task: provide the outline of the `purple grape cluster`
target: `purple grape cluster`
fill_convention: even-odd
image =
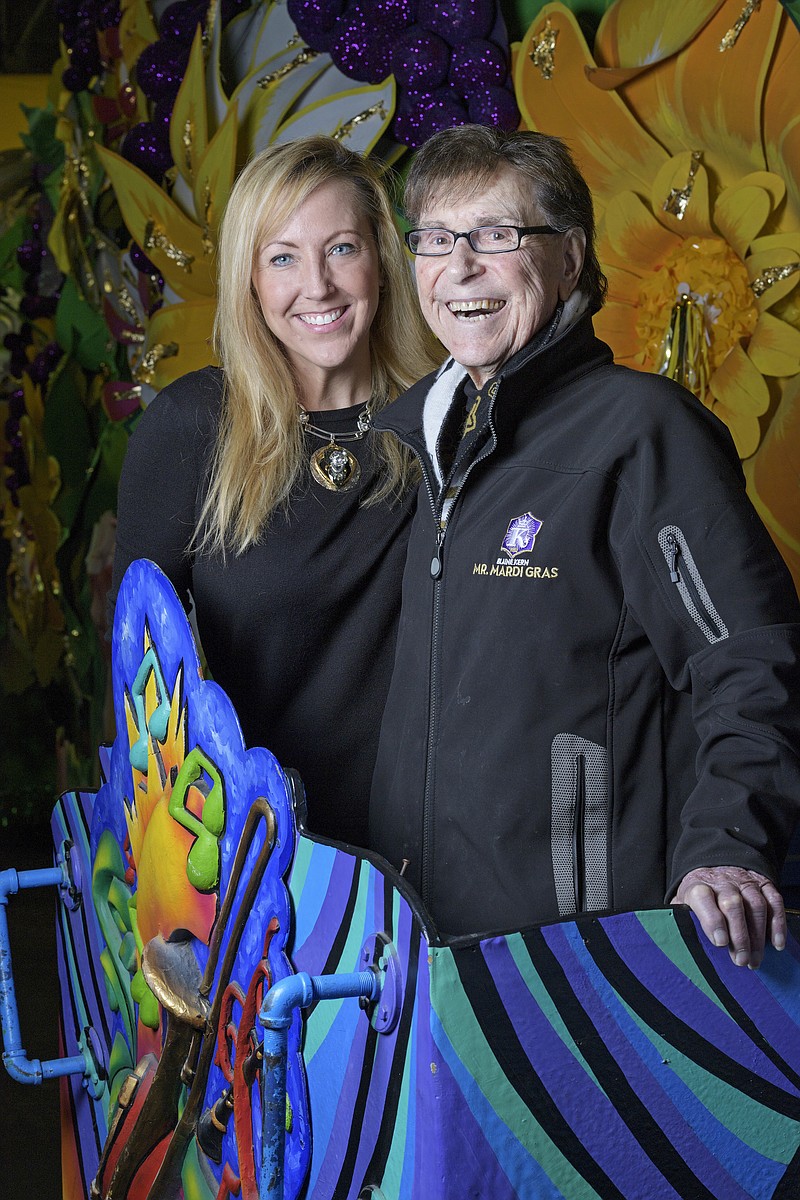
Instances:
[[[172,110],[186,70],[192,44],[198,25],[204,25],[209,0],[175,0],[162,12],[159,22],[159,39],[146,48],[138,58],[135,69],[137,84],[153,105],[151,120],[135,125],[126,135],[121,146],[121,154],[159,183],[173,162],[169,141],[169,128]],[[223,26],[236,15],[249,7],[250,0],[222,0],[221,13]]]
[[[160,307],[162,301],[160,295],[164,287],[164,279],[155,266],[141,248],[136,241],[131,241],[129,248],[129,257],[135,269],[143,275],[147,276],[150,284],[150,292],[155,298],[148,315],[152,315],[156,308]]]
[[[374,85],[393,73],[398,87],[398,102],[392,131],[397,140],[414,149],[439,129],[473,122],[513,130],[520,120],[509,76],[509,54],[497,0],[369,0],[288,0],[288,10],[301,36],[313,49],[328,53],[344,75]]]
[[[60,294],[59,287],[62,278],[46,245],[46,237],[52,213],[45,199],[39,199],[32,213],[28,237],[16,248],[17,262],[24,272],[23,295],[20,304],[20,312],[30,321],[53,316],[56,310]]]
[[[92,79],[102,71],[103,63],[97,33],[118,26],[121,16],[119,0],[56,0],[56,13],[61,29],[61,35],[67,48],[70,64],[63,73],[62,82],[69,91],[78,92],[88,88]]]
[[[63,351],[56,341],[43,342],[43,334],[34,322],[55,315],[60,293],[56,285],[63,280],[46,245],[46,230],[51,212],[45,200],[39,199],[31,211],[28,235],[16,250],[17,261],[24,274],[23,289],[19,310],[24,319],[18,331],[5,334],[3,344],[9,355],[7,374],[9,379],[21,382],[24,374],[28,375],[32,382],[44,389],[52,372],[62,357]],[[9,444],[4,460],[9,472],[4,480],[14,504],[18,503],[17,494],[20,487],[31,482],[20,429],[20,421],[25,412],[24,389],[18,384],[5,396],[9,407],[4,433]],[[29,348],[36,342],[42,347],[31,357]]]
[[[4,456],[4,464],[8,470],[4,478],[4,483],[9,492],[13,505],[19,506],[18,493],[20,487],[30,483],[30,475],[24,448],[20,425],[20,421],[25,412],[24,393],[22,387],[18,387],[4,396],[8,403],[8,415],[5,425],[5,436],[9,447]],[[11,341],[23,335],[15,334],[7,334],[4,340],[7,349],[11,349]]]

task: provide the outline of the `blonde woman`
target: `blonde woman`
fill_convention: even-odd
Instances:
[[[310,832],[366,846],[368,797],[381,715],[392,664],[405,553],[416,488],[411,455],[390,436],[372,431],[373,416],[436,363],[434,345],[419,314],[411,278],[378,168],[332,139],[319,136],[267,149],[247,164],[233,188],[220,231],[217,315],[213,340],[220,365],[175,380],[146,409],[131,440],[120,483],[114,592],[130,560],[146,556],[163,568],[187,606],[192,601],[209,670],[234,701],[247,743],[268,747],[285,767],[297,767],[306,787]]]

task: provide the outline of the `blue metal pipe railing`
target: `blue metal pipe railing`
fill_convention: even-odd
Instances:
[[[313,976],[303,973],[286,977],[272,986],[264,997],[259,1018],[264,1027],[262,1075],[262,1152],[259,1195],[261,1200],[284,1200],[284,1164],[286,1125],[286,1079],[288,1048],[288,1034],[294,1009],[307,1007],[320,1000],[362,996],[369,1001],[379,1001],[385,977],[379,970],[368,969],[360,972],[339,975]]]
[[[75,1074],[82,1074],[96,1086],[99,1084],[98,1066],[88,1038],[82,1039],[82,1054],[44,1061],[29,1058],[23,1046],[14,982],[7,914],[8,898],[22,890],[54,885],[61,890],[62,898],[70,897],[74,907],[76,891],[70,875],[68,849],[63,847],[56,867],[18,872],[12,868],[0,872],[0,1022],[3,1038],[3,1062],[9,1074],[18,1082],[32,1085],[41,1084],[44,1080]]]

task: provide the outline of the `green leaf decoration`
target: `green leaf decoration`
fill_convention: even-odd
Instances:
[[[56,314],[56,337],[59,343],[85,370],[100,371],[104,365],[112,369],[115,363],[117,348],[103,316],[83,299],[74,280],[68,277],[64,283]]]

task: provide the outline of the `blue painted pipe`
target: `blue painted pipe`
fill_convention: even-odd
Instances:
[[[286,1125],[286,1082],[288,1047],[288,1033],[295,1007],[305,1008],[319,1000],[362,996],[375,1002],[380,998],[384,976],[376,971],[366,970],[361,972],[339,975],[311,976],[306,973],[288,976],[274,984],[264,996],[259,1018],[264,1028],[262,1073],[262,1150],[259,1194],[260,1200],[284,1200],[284,1164]]]
[[[14,985],[7,915],[8,897],[21,890],[52,885],[67,889],[71,886],[66,867],[64,863],[57,867],[19,872],[12,868],[0,872],[0,1023],[2,1027],[4,1051],[2,1057],[8,1073],[18,1082],[25,1084],[41,1084],[43,1080],[74,1074],[91,1074],[85,1055],[79,1055],[44,1061],[29,1058],[22,1044],[17,1004]]]

